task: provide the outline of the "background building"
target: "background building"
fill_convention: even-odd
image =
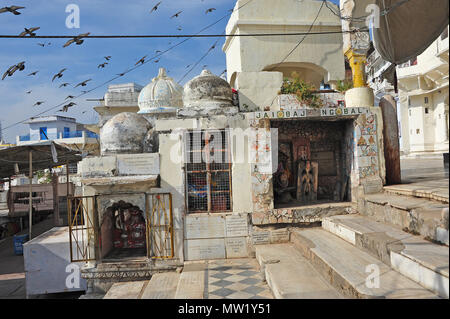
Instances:
[[[399,99],[401,110],[402,135],[401,148],[404,154],[435,153],[448,152],[449,148],[449,41],[447,28],[422,54],[397,67],[397,72],[399,92]]]
[[[42,141],[51,140],[82,151],[96,153],[98,150],[98,135],[86,129],[84,125],[76,122],[75,118],[54,115],[52,116],[45,116],[33,118],[24,123],[29,125],[29,134],[22,136],[17,136],[16,140],[18,146],[32,144]]]

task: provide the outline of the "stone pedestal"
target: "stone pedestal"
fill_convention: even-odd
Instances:
[[[373,107],[374,105],[374,94],[372,89],[367,87],[360,87],[358,88],[354,88],[347,91],[345,95],[345,99],[346,107]]]

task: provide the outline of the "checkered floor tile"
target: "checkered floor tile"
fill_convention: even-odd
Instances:
[[[265,282],[262,281],[259,270],[259,266],[255,259],[234,259],[230,260],[216,260],[208,261],[207,276],[208,293],[207,298],[212,299],[273,299],[270,289]]]

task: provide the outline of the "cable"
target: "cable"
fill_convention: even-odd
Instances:
[[[216,40],[214,43],[202,57],[186,72],[180,79],[177,83],[179,83],[191,72],[192,72],[195,67],[214,49],[217,45],[219,40]]]
[[[357,22],[364,22],[368,19],[367,18],[371,16],[371,14],[366,15],[366,16],[357,17],[347,16],[342,16],[339,10],[337,13],[333,8],[332,8],[328,5],[328,1],[327,0],[323,0],[326,6],[331,12],[342,20],[346,21]],[[392,12],[394,10],[407,2],[411,1],[409,0],[403,0],[391,5],[391,6],[380,11],[380,16],[385,16]],[[385,8],[384,4],[383,2],[383,5]]]
[[[222,37],[259,37],[282,36],[293,36],[304,35],[304,32],[296,32],[294,33],[261,33],[239,34],[211,34],[177,35],[120,35],[98,36],[88,36],[82,38],[98,38],[102,39],[107,38],[199,38]],[[0,35],[0,38],[16,38],[20,39],[47,38],[73,38],[73,36],[43,36],[27,37],[23,37],[11,35]],[[330,31],[326,32],[319,32],[314,34],[330,34],[348,32],[346,31]]]
[[[278,63],[273,67],[270,69],[272,70],[276,68],[286,60],[300,45],[306,38],[309,33],[312,29],[321,12],[323,7],[326,2],[326,0],[324,0],[321,5],[319,9],[315,18],[309,28],[307,33],[295,46],[286,56],[282,61]],[[278,95],[277,93],[272,101],[270,105],[272,105]]]
[[[148,60],[140,64],[129,69],[121,74],[91,89],[86,91],[71,99],[71,101],[75,100],[82,96],[87,94],[119,78],[126,74],[131,72],[145,64],[153,60],[169,51],[191,39],[192,38],[187,38],[183,40],[154,56]],[[240,9],[244,7],[254,0],[250,0],[231,12],[225,15],[219,19],[203,28],[195,34],[197,35],[215,25],[227,17],[229,17],[235,11]],[[41,115],[64,105],[68,101],[65,101],[51,108],[45,110],[35,115],[31,118]],[[29,118],[22,120],[1,129],[2,132],[8,129],[24,122]]]
[[[313,21],[305,35],[303,37],[296,45],[286,56],[284,59],[273,67],[271,68],[272,70],[277,67],[281,64],[285,62],[285,61],[299,46],[306,38],[310,33],[315,23],[319,16],[324,4],[327,1],[323,1],[314,20]]]

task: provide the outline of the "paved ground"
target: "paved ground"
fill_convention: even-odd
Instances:
[[[26,298],[23,256],[14,254],[13,237],[9,237],[0,241],[0,299],[21,299]],[[43,221],[37,224],[33,225],[32,234],[35,237],[54,227],[52,218]],[[18,234],[25,234],[29,231],[27,229]]]
[[[256,259],[245,259],[215,260],[208,261],[207,274],[207,293],[205,297],[208,299],[273,299],[272,293],[266,283],[261,280],[261,276],[259,270],[259,266]]]
[[[422,158],[424,159],[401,159],[401,171],[402,183],[416,183],[426,181],[447,179],[443,164],[443,158],[432,158],[428,159]]]

